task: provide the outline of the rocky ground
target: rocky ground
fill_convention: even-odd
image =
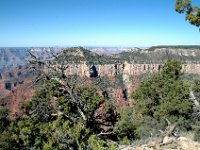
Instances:
[[[193,140],[192,138],[188,137],[182,137],[182,136],[177,138],[173,137],[165,137],[162,142],[163,143],[157,144],[156,145],[156,141],[152,141],[147,144],[146,144],[139,146],[120,146],[119,150],[200,150],[200,143]]]
[[[134,143],[134,144],[127,146],[121,146],[120,145],[119,150],[200,150],[200,143],[195,141],[193,137],[194,137],[193,133],[187,133],[181,134],[176,132],[177,124],[175,123],[171,124],[166,118],[168,125],[164,131],[161,131],[160,135],[159,135],[155,137],[151,137],[148,139],[139,141]]]

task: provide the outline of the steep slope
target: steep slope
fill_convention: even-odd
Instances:
[[[20,113],[20,107],[24,102],[29,101],[34,93],[35,90],[32,88],[31,87],[31,83],[28,79],[27,81],[24,81],[23,84],[19,84],[10,91],[5,97],[1,98],[0,99],[0,105],[5,107],[8,108],[8,109],[12,115],[16,115],[16,114]]]
[[[26,48],[0,48],[0,71],[2,71],[17,65],[23,65],[25,62],[25,57],[26,59],[28,49]]]
[[[0,46],[0,72],[2,72],[4,71],[20,65],[25,65],[26,61],[31,58],[28,52],[29,50],[35,54],[38,58],[42,59],[49,58],[51,57],[51,53],[52,51],[56,53],[62,51],[62,48],[56,48],[42,47],[38,48],[34,47],[35,48],[23,47],[15,47],[1,48]]]

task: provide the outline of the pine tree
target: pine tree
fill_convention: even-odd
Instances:
[[[200,8],[192,5],[191,2],[193,1],[189,0],[176,0],[175,9],[177,12],[182,14],[183,12],[185,15],[185,19],[189,21],[190,23],[191,24],[198,27],[200,26]]]
[[[138,89],[133,93],[132,97],[134,98],[135,102],[135,109],[140,112],[143,116],[144,115],[150,116],[158,120],[161,120],[165,118],[170,120],[170,121],[174,122],[182,118],[185,119],[189,118],[189,114],[191,111],[192,105],[190,100],[189,99],[189,89],[181,78],[182,74],[181,69],[181,64],[178,62],[174,60],[170,60],[166,62],[161,71],[157,73],[155,73],[142,82],[141,83]]]

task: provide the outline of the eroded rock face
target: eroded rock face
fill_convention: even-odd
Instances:
[[[162,68],[163,64],[133,64],[126,62],[125,62],[122,64],[112,64],[96,65],[90,66],[85,63],[87,62],[82,62],[78,64],[75,64],[73,63],[66,65],[65,75],[78,75],[81,77],[91,77],[93,78],[99,76],[106,76],[110,78],[114,78],[118,75],[121,75],[122,77],[124,86],[127,91],[127,93],[131,93],[133,83],[134,85],[138,79],[138,76],[150,72],[156,72],[160,70]],[[185,73],[199,74],[200,76],[200,64],[182,64],[182,71]],[[59,69],[59,66],[55,66],[53,67],[58,67]],[[57,69],[58,71],[60,70],[58,69]]]
[[[76,74],[81,76],[85,76],[89,77],[91,69],[94,71],[94,70],[99,73],[97,74],[103,76],[105,75],[110,76],[114,76],[118,74],[129,75],[133,76],[134,75],[138,75],[143,74],[149,72],[159,71],[162,68],[163,64],[131,64],[127,62],[126,62],[122,64],[109,64],[101,65],[87,66],[85,62],[78,64],[68,64],[65,71],[66,75],[71,75]],[[189,73],[200,74],[200,64],[182,64],[182,71],[186,72],[184,73]],[[57,67],[56,65],[55,67]]]
[[[137,85],[139,82],[138,76],[145,73],[150,72],[152,72],[160,70],[163,65],[164,64],[131,64],[127,62],[126,62],[122,64],[110,64],[100,65],[88,66],[86,63],[82,62],[82,63],[74,65],[75,64],[69,64],[65,71],[66,75],[71,75],[76,74],[82,77],[88,77],[107,76],[111,81],[115,81],[115,77],[118,75],[121,75],[123,82],[123,88],[114,89],[110,89],[109,93],[102,93],[102,96],[107,97],[112,96],[120,100],[127,100],[129,95],[132,91],[133,89],[137,87]],[[8,95],[8,92],[13,90],[14,89],[18,87],[16,86],[22,85],[23,87],[23,80],[19,80],[19,81],[11,83],[11,85],[8,83],[1,85],[1,89],[0,96],[4,97]],[[182,67],[183,71],[187,73],[195,73],[200,74],[200,64],[183,64]],[[9,75],[8,73],[3,73],[2,75],[1,73],[2,79],[6,80]],[[14,75],[15,77],[19,76],[19,70],[17,70]],[[91,74],[90,70],[92,67],[94,68],[92,74]],[[6,105],[3,101],[1,105]],[[121,103],[121,101],[118,102]]]

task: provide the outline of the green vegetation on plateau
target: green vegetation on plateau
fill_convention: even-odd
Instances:
[[[69,48],[64,50],[58,57],[56,61],[58,61],[59,64],[63,63],[66,64],[71,63],[75,63],[86,62],[86,64],[92,65],[92,64],[96,65],[101,64],[113,64],[121,61],[117,58],[115,58],[111,56],[103,55],[105,54],[100,55],[90,51],[82,47],[75,47],[73,48]]]
[[[168,48],[173,49],[189,49],[187,50],[194,49],[199,49],[200,51],[200,45],[161,45],[159,46],[153,46],[148,49],[150,51],[154,51],[156,49],[165,48],[166,49],[170,49]]]

